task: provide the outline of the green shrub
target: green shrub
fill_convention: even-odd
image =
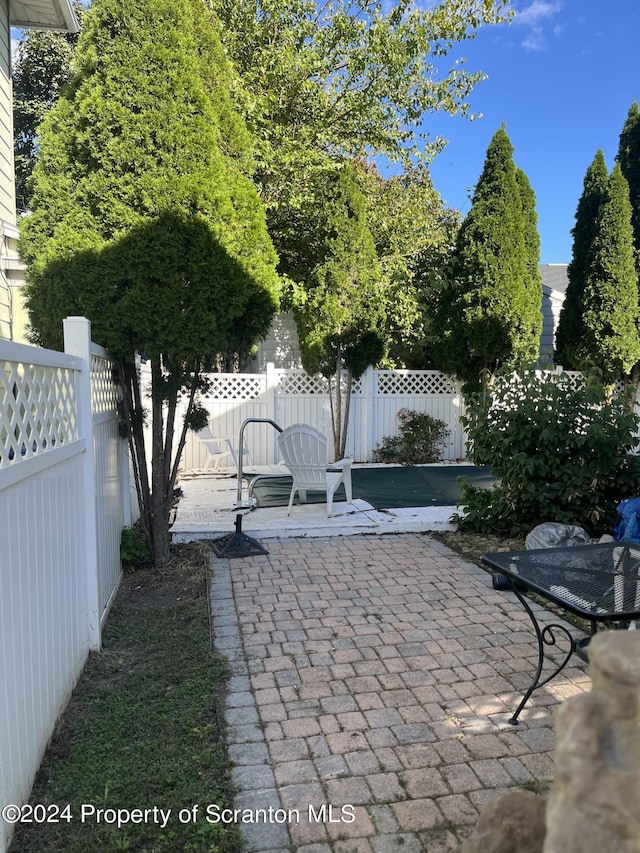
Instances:
[[[150,559],[150,552],[142,531],[139,527],[124,527],[121,533],[120,554],[123,570],[130,573],[134,571]]]
[[[384,437],[380,445],[374,450],[373,456],[374,462],[393,463],[398,463],[406,465],[431,463],[442,459],[442,442],[450,432],[445,423],[426,414],[402,408],[397,414],[400,422],[399,435],[392,437]]]
[[[482,490],[464,483],[460,504],[466,508],[465,515],[454,517],[462,529],[482,533],[494,532],[521,535],[540,523],[550,521],[580,525],[593,534],[611,531],[616,518],[616,507],[621,500],[640,492],[640,458],[630,453],[639,443],[635,433],[639,420],[621,396],[608,397],[605,388],[595,380],[531,371],[521,376],[497,379],[487,406],[476,400],[467,401],[467,415],[463,420],[469,438],[468,451],[475,464],[489,465],[500,482],[491,490]]]

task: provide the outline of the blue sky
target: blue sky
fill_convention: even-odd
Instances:
[[[466,56],[469,70],[482,69],[489,77],[477,86],[470,98],[472,110],[483,115],[474,121],[438,114],[427,117],[424,127],[432,136],[441,135],[450,141],[430,166],[434,183],[446,203],[466,214],[470,208],[469,193],[481,173],[489,141],[503,121],[513,144],[515,164],[525,171],[536,195],[542,263],[565,263],[571,261],[571,230],[586,171],[598,148],[603,149],[609,170],[613,167],[620,133],[632,101],[640,101],[640,2],[631,0],[511,0],[517,15],[512,24],[483,29],[475,40],[458,45],[450,57]]]

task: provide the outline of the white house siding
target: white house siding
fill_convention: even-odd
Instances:
[[[0,230],[4,231],[4,224],[15,226],[15,198],[13,156],[13,133],[10,64],[11,60],[10,49],[9,9],[7,0],[0,0],[0,175]],[[0,249],[0,338],[12,339],[11,310],[11,297],[5,257],[10,250],[15,254],[15,247],[9,246],[3,234]]]
[[[4,335],[19,343],[27,343],[26,332],[28,325],[28,316],[25,309],[22,288],[25,283],[24,270],[24,265],[20,262],[18,254],[18,243],[19,233],[16,227],[6,222],[0,222],[0,278],[7,284],[9,300],[10,335]]]
[[[3,8],[0,23],[0,219],[15,225],[15,197],[13,155],[13,128],[12,111],[10,33],[8,9],[6,0],[1,0]]]
[[[264,340],[259,342],[257,354],[248,367],[248,372],[260,373],[264,371],[268,362],[281,369],[299,369],[302,365],[298,337],[293,312],[282,312],[275,317],[268,335]]]
[[[11,295],[6,277],[3,271],[0,271],[0,339],[12,339],[11,306]]]
[[[543,331],[541,336],[540,349],[540,355],[542,360],[552,358],[555,350],[555,336],[565,296],[564,292],[557,291],[544,288],[543,293],[543,304],[542,308],[543,316]]]
[[[547,361],[552,358],[555,351],[555,337],[568,283],[567,264],[540,264],[539,268],[542,280],[543,296],[542,306],[543,326],[540,342],[540,358],[542,362]]]
[[[543,323],[539,351],[541,359],[552,357],[554,352],[556,319],[554,308],[554,292],[547,287],[543,287],[542,307]]]
[[[24,283],[23,268],[19,261],[17,248],[18,233],[16,229],[11,72],[11,25],[19,27],[38,27],[74,32],[78,30],[78,23],[69,0],[4,0],[0,0],[0,339],[10,339],[21,341],[25,340],[26,318],[22,302],[21,287]]]

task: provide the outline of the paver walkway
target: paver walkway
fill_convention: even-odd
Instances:
[[[249,850],[307,853],[453,852],[470,832],[484,803],[504,790],[525,786],[536,791],[553,777],[553,709],[561,699],[591,687],[587,673],[573,666],[533,695],[516,728],[507,722],[527,686],[537,660],[530,623],[513,595],[492,590],[489,576],[425,534],[270,540],[269,555],[232,560],[212,558],[213,577],[211,595],[215,646],[229,658],[233,672],[226,707],[229,747],[237,793],[234,820],[240,824]]]

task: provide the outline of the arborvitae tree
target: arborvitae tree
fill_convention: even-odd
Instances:
[[[640,358],[640,340],[638,336],[639,311],[628,184],[622,173],[620,165],[616,164],[609,180],[606,197],[598,222],[598,228],[588,258],[582,312],[585,334],[584,342],[577,350],[577,359],[582,367],[593,365],[601,372],[604,383],[610,385],[627,373]]]
[[[345,455],[352,379],[360,376],[368,366],[383,356],[383,303],[379,285],[381,276],[374,242],[367,224],[365,199],[359,187],[355,167],[346,161],[338,171],[326,174],[318,187],[320,197],[317,212],[317,237],[314,241],[317,262],[306,279],[299,283],[294,292],[294,311],[300,342],[303,365],[309,373],[320,373],[328,379],[331,401],[335,457],[340,458]]]
[[[585,175],[582,194],[576,210],[576,223],[572,230],[573,240],[572,259],[568,267],[568,285],[556,333],[556,346],[555,361],[567,369],[580,369],[582,362],[577,355],[578,350],[584,350],[586,332],[583,319],[583,301],[590,255],[594,240],[598,232],[602,208],[606,199],[609,178],[602,150],[598,150]]]
[[[622,172],[628,183],[630,201],[632,208],[632,220],[637,266],[640,271],[640,109],[636,101],[630,107],[625,124],[620,136],[617,160],[620,165]]]
[[[50,346],[60,345],[63,317],[83,313],[93,322],[94,339],[106,346],[117,363],[138,487],[142,522],[156,565],[167,561],[169,544],[168,521],[178,463],[187,428],[202,428],[205,412],[195,404],[204,371],[242,334],[254,340],[267,333],[277,302],[276,257],[267,233],[263,206],[247,173],[252,169],[252,140],[233,105],[237,80],[220,42],[217,22],[201,0],[97,0],[85,14],[73,79],[44,121],[33,183],[32,214],[22,222],[21,252],[29,266],[27,299],[36,340]],[[140,395],[135,367],[135,352],[145,352],[151,364],[152,477],[149,483],[142,429],[146,399]],[[173,439],[178,396],[188,393],[187,415],[179,438]]]
[[[522,179],[518,180],[512,155],[513,148],[505,129],[501,127],[494,136],[488,148],[484,168],[474,193],[471,209],[458,234],[452,279],[440,291],[434,318],[434,360],[441,369],[456,374],[463,382],[467,393],[482,387],[483,377],[492,376],[501,365],[525,366],[535,362],[538,354],[541,323],[541,291],[539,279],[532,274],[531,265],[536,242],[533,236],[532,194]]]
[[[632,211],[632,224],[634,236],[634,244],[637,282],[640,293],[640,110],[636,101],[630,107],[626,121],[620,136],[617,159],[629,186],[629,194]],[[637,386],[640,382],[640,363],[635,365],[630,372],[631,383]]]
[[[12,69],[14,148],[16,199],[17,211],[22,212],[28,208],[30,193],[28,181],[34,166],[38,143],[38,128],[51,106],[57,99],[62,88],[71,76],[71,62],[78,39],[78,33],[63,33],[45,30],[26,29],[22,32],[17,44]],[[72,0],[77,19],[82,20],[83,8],[81,0]]]
[[[542,297],[542,282],[539,268],[540,254],[540,239],[537,226],[538,218],[535,207],[536,203],[535,195],[528,178],[524,171],[518,168],[516,172],[516,180],[520,194],[526,271],[526,294],[527,306],[522,318],[523,326],[522,331],[523,335],[530,335],[538,347],[542,328],[542,315],[541,311]]]

